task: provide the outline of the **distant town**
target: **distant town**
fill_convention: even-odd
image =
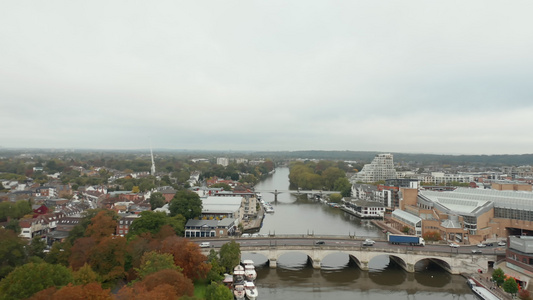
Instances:
[[[371,160],[345,159],[346,153],[340,153],[341,158],[327,155],[323,152],[305,152],[306,155],[319,154],[317,158],[277,153],[233,153],[223,156],[218,153],[125,152],[59,151],[0,151],[0,224],[3,234],[15,233],[21,245],[26,245],[35,252],[4,260],[0,276],[4,278],[33,255],[54,263],[61,261],[59,253],[76,246],[76,239],[94,234],[91,221],[102,211],[110,212],[110,236],[131,240],[144,233],[158,235],[163,225],[168,225],[173,234],[186,238],[226,237],[239,236],[257,228],[269,208],[254,189],[254,185],[281,166],[291,167],[290,181],[295,191],[316,190],[318,197],[349,214],[365,219],[376,219],[385,231],[421,237],[430,242],[461,246],[476,245],[480,247],[496,244],[507,248],[505,262],[501,263],[504,271],[526,287],[533,267],[533,166],[506,164],[499,159],[493,164],[487,163],[487,157],[475,158],[470,162],[463,157],[454,161],[441,157],[442,161],[428,162],[425,155],[422,163],[415,156],[403,155],[400,161],[395,161],[395,154],[373,152]],[[111,287],[121,275],[101,281]],[[63,258],[63,264],[72,266],[74,258]],[[120,274],[128,274],[127,264],[122,263]],[[337,191],[333,194],[319,195],[324,191]],[[510,161],[522,159],[509,156]],[[157,227],[148,221],[161,223]],[[368,152],[359,157],[369,157]]]

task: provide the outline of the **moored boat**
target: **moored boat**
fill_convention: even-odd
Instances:
[[[246,298],[250,300],[254,300],[257,299],[258,293],[254,283],[250,281],[245,281],[244,288],[245,288]]]
[[[256,273],[254,265],[253,264],[251,265],[245,265],[245,272],[244,270],[245,279],[248,281],[254,281],[257,277],[257,273]]]
[[[245,293],[245,288],[243,284],[236,284],[234,287],[233,294],[234,292],[235,299],[240,300],[241,300],[245,299],[246,291]]]

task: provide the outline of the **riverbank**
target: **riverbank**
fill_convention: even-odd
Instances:
[[[265,211],[262,205],[259,205],[260,208],[258,212],[257,217],[251,220],[244,221],[243,224],[243,232],[254,232],[259,231],[262,225],[263,220],[265,216]]]

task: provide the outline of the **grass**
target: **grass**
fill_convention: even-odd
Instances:
[[[205,297],[207,286],[208,285],[206,280],[198,280],[194,282],[194,296],[199,299],[205,299]]]

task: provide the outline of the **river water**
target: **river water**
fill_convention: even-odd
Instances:
[[[362,271],[349,261],[348,255],[340,253],[329,255],[321,261],[322,268],[318,271],[307,263],[307,256],[303,254],[286,254],[281,256],[277,262],[277,268],[271,269],[266,264],[268,259],[261,255],[243,253],[243,259],[251,259],[255,262],[258,275],[256,283],[259,294],[258,299],[312,299],[345,300],[362,299],[373,300],[390,299],[477,299],[466,284],[464,277],[449,274],[435,265],[428,263],[416,265],[416,273],[408,273],[386,256],[379,256],[369,262],[370,271]],[[336,209],[312,200],[308,200],[306,196],[298,196],[287,193],[280,193],[275,203],[273,193],[261,192],[264,200],[272,203],[276,212],[265,217],[260,233],[264,234],[273,233],[277,235],[286,234],[347,235],[365,236],[379,238],[383,237],[381,230],[365,220],[361,220]],[[277,168],[275,173],[256,185],[256,191],[289,191],[289,168]]]

